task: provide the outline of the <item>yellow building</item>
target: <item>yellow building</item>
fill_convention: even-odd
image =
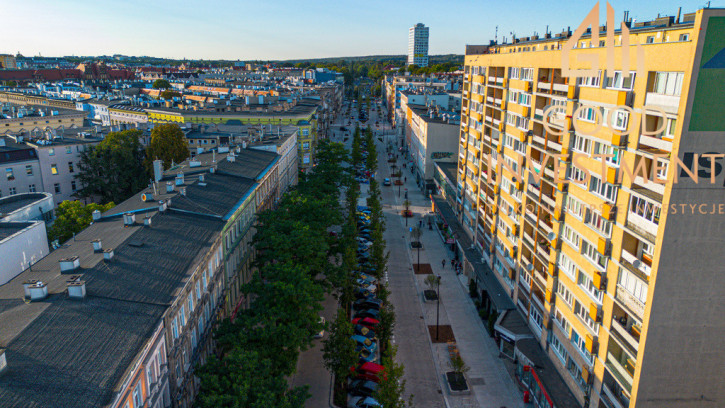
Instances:
[[[613,34],[600,27],[599,38],[584,26],[576,32],[517,39],[507,44],[468,47],[466,58],[458,169],[458,211],[463,226],[516,304],[532,332],[582,406],[616,408],[725,406],[725,388],[722,378],[725,354],[722,349],[725,321],[720,314],[725,300],[725,231],[722,159],[725,155],[725,99],[720,95],[725,79],[725,9],[706,9],[690,14],[617,27]],[[623,76],[626,55],[632,72]],[[587,75],[576,78],[581,69],[591,69]],[[551,407],[546,397],[536,404]],[[607,65],[608,49],[613,64]],[[518,367],[523,379],[530,378]]]
[[[7,54],[0,54],[0,69],[17,69],[16,59],[14,56]]]

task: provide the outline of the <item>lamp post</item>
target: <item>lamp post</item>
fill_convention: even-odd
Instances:
[[[441,275],[437,275],[437,305],[436,326],[436,341],[440,340],[439,339],[439,319],[440,299],[440,287]]]

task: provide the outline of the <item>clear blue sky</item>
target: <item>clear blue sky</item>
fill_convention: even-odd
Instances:
[[[324,0],[291,1],[287,0],[193,0],[0,0],[0,53],[14,53],[18,51],[27,56],[100,55],[118,54],[197,59],[294,59],[407,53],[408,28],[419,21],[430,27],[430,54],[464,53],[465,44],[483,44],[494,38],[495,26],[499,26],[499,40],[513,32],[520,37],[545,32],[546,26],[555,33],[568,26],[576,28],[596,2],[588,0],[496,0],[385,0],[332,1]],[[680,5],[686,13],[705,6],[705,1],[675,0],[648,1],[634,0],[611,0],[618,25],[625,9],[639,21],[655,18],[658,13],[675,15]],[[715,0],[710,7],[725,7],[725,0]],[[606,2],[602,2],[600,15],[603,22]]]

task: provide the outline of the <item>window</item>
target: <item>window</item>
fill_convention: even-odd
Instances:
[[[197,348],[197,329],[193,327],[191,336],[192,346],[192,350]]]
[[[6,168],[6,176],[8,181],[10,181],[15,179],[14,175],[13,170],[12,168]]]
[[[74,171],[74,167],[73,162],[68,162],[68,165],[69,173],[73,173]]]
[[[180,308],[179,313],[179,321],[180,327],[186,326],[185,325],[185,318],[186,320],[185,312],[185,308],[183,304]]]
[[[60,194],[61,192],[60,184],[58,183],[54,183],[54,190],[56,194]]]
[[[551,347],[555,352],[556,355],[560,358],[561,362],[565,364],[567,357],[568,359],[568,354],[565,348],[560,342],[556,336],[552,335],[551,338],[550,343]]]
[[[30,184],[29,187],[29,192],[33,193],[36,192],[36,188],[35,184]]]
[[[196,290],[197,300],[200,300],[201,298],[201,281],[197,281],[196,284]]]
[[[681,90],[684,77],[684,72],[655,72],[655,78],[653,92],[660,94],[678,96],[681,94]]]
[[[585,215],[585,210],[586,206],[583,202],[570,195],[567,195],[566,200],[566,208],[570,214],[574,215],[577,219],[583,220]]]
[[[77,190],[76,181],[74,180],[72,181],[71,182],[71,190],[75,192]]]
[[[620,287],[644,304],[646,304],[648,287],[647,283],[641,280],[633,274],[624,268],[620,268],[618,283]]]
[[[25,170],[26,168],[26,174],[32,176],[33,174],[33,169],[31,165],[26,165]]]
[[[134,408],[138,408],[142,407],[143,403],[142,386],[141,382],[139,382],[136,386],[133,392],[133,398]]]
[[[655,37],[653,36],[647,36],[646,41],[647,44],[651,44],[654,43]]]
[[[556,289],[557,294],[561,297],[564,302],[571,307],[573,306],[572,299],[573,301],[573,296],[572,294],[561,281],[558,281],[557,290]]]
[[[630,201],[630,207],[629,211],[634,214],[654,224],[658,225],[660,217],[661,210],[661,206],[657,204],[652,203],[644,199],[634,195],[632,195]]]
[[[581,241],[582,252],[581,253],[590,261],[596,266],[605,271],[607,264],[607,258],[600,254],[596,246],[583,239]]]
[[[574,138],[574,142],[572,148],[573,149],[586,154],[590,154],[591,144],[591,140],[581,136],[575,133]]]
[[[618,110],[613,113],[611,120],[612,127],[617,130],[626,130],[627,128],[629,116],[629,112],[624,110]]]
[[[16,188],[14,187],[10,187],[9,190],[9,195],[15,195],[16,193]]]
[[[581,109],[578,109],[578,119],[590,122],[594,122],[599,121],[605,122],[603,115],[599,109],[591,106],[587,106]]]
[[[576,265],[567,255],[560,251],[559,260],[559,264],[560,270],[569,276],[573,281],[576,280],[577,273],[578,269]]]
[[[606,88],[617,89],[629,90],[633,88],[636,73],[630,72],[630,75],[626,77],[623,76],[621,71],[615,71],[613,77],[607,76],[606,79],[605,86]]]
[[[586,292],[596,301],[600,304],[602,301],[602,293],[598,288],[594,286],[593,281],[590,277],[580,270],[578,274],[578,278],[577,282],[580,287]]]
[[[599,43],[599,47],[605,47],[605,40],[600,40]]]
[[[543,330],[543,319],[541,315],[535,307],[531,307],[530,310],[530,319],[536,326],[539,330]]]
[[[621,149],[609,145],[601,142],[594,142],[594,148],[593,153],[596,155],[613,155],[610,157],[605,157],[605,161],[609,164],[615,166],[619,166]],[[595,157],[596,160],[601,160],[601,157]]]
[[[49,156],[53,156],[55,155],[54,148],[50,148],[49,150],[48,148],[48,154]]]
[[[596,175],[590,175],[590,184],[589,191],[605,199],[609,202],[616,202],[617,192],[617,187],[608,183],[601,181]]]
[[[593,364],[594,360],[593,356],[589,352],[586,348],[586,342],[585,338],[581,337],[576,331],[572,330],[571,342],[575,345],[585,359],[591,364]]]
[[[665,159],[661,158],[658,158],[657,161],[656,176],[657,178],[662,180],[666,180],[669,163],[669,161]]]
[[[531,104],[531,94],[524,93],[520,93],[518,103],[521,105],[526,106],[530,106]]]
[[[581,238],[580,235],[576,232],[569,225],[565,225],[562,234],[562,238],[574,248],[579,250]]]
[[[187,302],[190,314],[191,314],[194,308],[194,299],[193,292],[190,292],[188,296],[188,300]]]
[[[51,164],[51,173],[54,175],[58,175],[58,173],[57,164]]]
[[[590,77],[578,77],[577,79],[577,83],[579,86],[596,87],[598,88],[600,85],[601,71],[597,71],[599,72],[594,76]]]
[[[179,327],[178,323],[177,318],[174,318],[172,322],[172,334],[174,339],[178,338],[179,336]]]
[[[586,180],[586,172],[580,169],[576,166],[572,165],[570,169],[569,178],[569,180],[577,184],[582,185],[583,185]]]
[[[689,34],[680,34],[679,39],[679,41],[689,41]]]
[[[566,335],[568,337],[570,332],[571,326],[567,319],[566,319],[561,311],[557,308],[554,314],[555,321],[557,322],[562,330]]]
[[[607,237],[611,236],[612,222],[604,219],[599,212],[594,210],[590,209],[588,220],[585,222],[594,229],[599,232],[603,235]]]

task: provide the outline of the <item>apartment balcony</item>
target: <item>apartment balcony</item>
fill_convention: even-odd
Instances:
[[[631,269],[638,270],[646,276],[650,276],[651,270],[651,260],[640,257],[639,258],[625,249],[622,249],[620,263],[623,263],[627,266],[631,266]]]
[[[568,84],[560,83],[554,83],[553,86],[553,90],[556,92],[568,93],[569,89],[569,85]]]
[[[636,214],[631,211],[627,213],[626,227],[631,229],[639,233],[654,242],[657,235],[658,225],[648,220],[643,218]]]
[[[556,209],[556,204],[555,200],[551,197],[550,197],[545,194],[541,195],[541,200],[550,211],[554,211],[555,207]]]
[[[649,178],[645,181],[642,176],[638,175],[639,176],[635,176],[634,183],[660,195],[660,196],[664,196],[665,188],[665,183],[656,183]]]
[[[680,96],[667,95],[650,92],[647,92],[645,99],[645,107],[654,107],[662,109],[664,112],[668,113],[677,114],[680,102]]]
[[[625,399],[623,395],[618,397],[616,393],[610,389],[606,383],[602,383],[602,393],[600,393],[600,401],[603,402],[606,407],[611,408],[629,408],[629,400]],[[621,392],[618,394],[622,394]]]
[[[539,90],[543,90],[548,91],[552,89],[552,84],[549,82],[545,82],[541,81],[537,83],[537,87]]]
[[[624,287],[619,284],[617,284],[615,295],[615,299],[616,299],[637,317],[641,320],[644,316],[645,304],[638,299],[627,291]]]
[[[620,343],[627,348],[629,353],[635,356],[638,354],[639,342],[639,333],[635,330],[629,330],[617,319],[612,319],[611,331]],[[623,320],[627,318],[622,317]]]
[[[634,362],[630,359],[627,358],[625,353],[621,353],[619,357],[615,356],[611,351],[608,351],[605,366],[623,389],[630,393],[632,388],[634,369]]]
[[[668,152],[672,152],[672,141],[657,137],[642,135],[640,135],[639,142],[639,149],[646,150],[651,149],[655,149],[661,151]]]

